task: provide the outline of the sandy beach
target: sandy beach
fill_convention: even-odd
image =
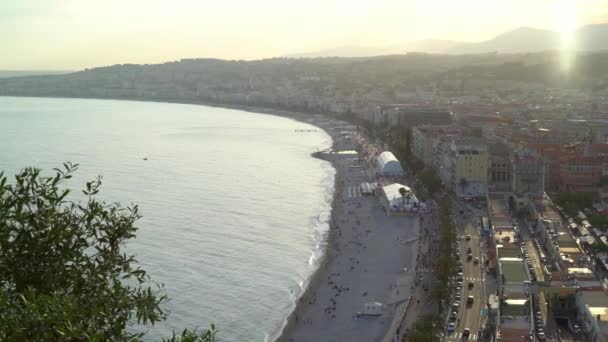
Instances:
[[[277,341],[382,341],[386,337],[389,341],[395,333],[388,330],[398,328],[414,282],[419,236],[419,218],[415,216],[386,216],[377,197],[360,194],[359,183],[374,181],[372,171],[356,154],[321,152],[314,156],[329,161],[336,169],[336,181],[327,247],[324,259],[320,261],[319,269],[313,274]],[[349,124],[316,115],[284,115],[318,126],[333,137],[333,151],[353,151],[354,147],[349,134]],[[379,302],[385,305],[381,316],[357,316],[367,302]],[[268,113],[281,115],[286,113]]]

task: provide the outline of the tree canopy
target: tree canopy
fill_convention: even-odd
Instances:
[[[101,184],[101,177],[86,183],[83,200],[78,202],[67,200],[70,190],[61,188],[77,169],[78,165],[67,163],[51,177],[42,176],[40,169],[27,168],[16,175],[14,184],[9,183],[4,173],[0,173],[0,340],[15,341],[138,341],[146,334],[135,325],[152,325],[165,319],[168,314],[161,306],[169,299],[163,292],[163,285],[153,281],[132,256],[122,251],[125,243],[136,236],[136,221],[141,217],[136,205],[125,207],[118,204],[107,204],[97,199]],[[173,334],[169,341],[214,341],[216,329],[212,326],[211,330],[186,330],[180,335]]]

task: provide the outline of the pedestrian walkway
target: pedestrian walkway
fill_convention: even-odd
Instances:
[[[445,340],[448,341],[460,341],[464,338],[463,337],[461,332],[457,332],[448,334]],[[477,335],[472,333],[471,333],[467,340],[469,341],[473,341],[477,340]]]
[[[344,199],[348,200],[351,199],[362,197],[361,189],[360,188],[359,184],[348,184],[344,192]]]

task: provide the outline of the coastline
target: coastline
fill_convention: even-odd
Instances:
[[[326,330],[319,330],[315,327],[304,328],[307,335],[294,339],[290,337],[298,327],[298,317],[304,317],[303,313],[310,309],[307,301],[314,297],[316,302],[316,293],[322,291],[331,291],[330,285],[325,285],[326,277],[331,277],[330,271],[347,258],[357,256],[352,252],[345,256],[341,254],[341,244],[347,241],[342,236],[340,228],[344,229],[344,218],[349,215],[343,198],[349,178],[352,182],[352,171],[334,155],[329,154],[325,151],[312,152],[310,156],[329,162],[335,170],[334,181],[334,187],[330,210],[329,225],[321,257],[317,262],[317,266],[305,281],[302,291],[296,299],[295,306],[282,323],[279,330],[269,332],[271,341],[312,341],[324,336],[328,338],[322,340],[332,340],[329,336],[338,340],[352,340],[358,334],[347,336],[330,336],[331,332]],[[90,98],[83,99],[93,99],[138,101],[200,105],[246,111],[254,113],[279,116],[289,118],[318,127],[332,138],[332,145],[331,150],[341,150],[350,149],[350,139],[346,138],[338,127],[351,126],[352,124],[341,119],[328,115],[261,107],[210,103],[198,101],[184,101],[135,99]],[[413,275],[406,275],[405,280],[394,282],[393,280],[402,269],[405,262],[399,262],[390,273],[390,281],[384,284],[380,278],[378,283],[391,286],[391,290],[382,289],[391,293],[387,297],[394,298],[394,290],[403,287],[401,296],[406,296],[408,291],[403,290],[412,282]],[[390,319],[389,323],[374,324],[375,336],[384,336],[397,311],[395,306],[392,315],[385,315],[384,320]],[[408,248],[409,260],[416,260],[415,256]],[[353,284],[353,279],[349,278],[345,284]],[[354,313],[352,305],[346,311]],[[413,265],[407,263],[407,268],[414,269]],[[333,323],[343,329],[344,324]],[[416,241],[411,241],[407,243],[416,246]],[[355,307],[360,310],[360,303]],[[318,309],[321,304],[314,306]],[[359,274],[364,271],[358,270]]]

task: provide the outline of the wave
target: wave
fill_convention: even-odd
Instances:
[[[314,246],[311,250],[311,255],[308,262],[310,269],[307,275],[299,281],[296,288],[291,290],[291,301],[286,309],[286,316],[277,330],[270,335],[265,333],[264,342],[274,341],[279,337],[286,325],[289,317],[296,308],[296,304],[307,288],[318,269],[326,254],[326,250],[328,243],[328,238],[330,230],[330,223],[332,210],[332,206],[335,190],[335,181],[336,169],[332,166],[330,162],[324,161],[325,169],[325,174],[321,181],[322,194],[323,194],[322,206],[318,215],[311,220],[312,232],[312,239]],[[324,151],[328,151],[333,143],[331,136],[327,135],[328,139],[320,147],[317,152]]]

